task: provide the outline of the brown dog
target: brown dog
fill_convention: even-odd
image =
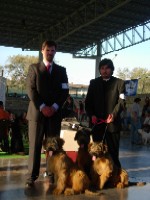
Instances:
[[[47,168],[48,172],[54,173],[54,177],[56,182],[56,186],[54,187],[53,194],[58,195],[63,193],[66,195],[77,194],[85,192],[86,189],[89,188],[89,184],[90,182],[88,177],[84,171],[78,169],[75,163],[68,157],[66,153],[63,149],[64,141],[62,138],[54,137],[53,138],[49,138],[44,142],[46,151],[49,151],[49,155],[47,159]]]
[[[88,146],[90,142],[90,139],[91,131],[85,128],[81,128],[83,129],[78,130],[75,135],[74,140],[78,142],[77,143],[79,146],[77,155],[76,162],[78,166],[81,170],[85,171],[89,178],[91,178],[90,176],[90,172],[93,161],[92,160],[92,156],[89,154],[88,150]]]
[[[109,187],[112,187],[123,188],[127,186],[128,186],[128,176],[127,172],[123,169],[118,170],[114,165],[114,164],[108,152],[108,148],[107,145],[101,142],[94,142],[89,144],[89,152],[93,157],[94,162],[93,163],[91,175],[92,177],[92,184],[100,189],[103,189],[106,184],[107,183]]]

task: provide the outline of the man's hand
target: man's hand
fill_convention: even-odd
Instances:
[[[52,105],[50,108],[49,118],[50,117],[54,115],[56,111],[54,107]]]
[[[92,124],[96,124],[97,122],[97,117],[93,115],[92,118]]]
[[[114,117],[113,114],[109,114],[106,120],[106,123],[110,123],[114,121]]]
[[[46,106],[44,106],[41,111],[45,117],[50,117],[54,115],[55,111],[55,109],[51,106],[52,107]]]

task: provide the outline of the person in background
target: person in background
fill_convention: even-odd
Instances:
[[[45,41],[42,45],[42,49],[41,51],[43,55],[43,61],[36,64],[31,64],[28,71],[27,80],[27,92],[29,99],[29,105],[27,113],[28,124],[29,142],[29,149],[28,172],[28,176],[26,182],[26,187],[31,187],[34,185],[34,181],[38,178],[39,174],[41,153],[42,143],[44,137],[60,136],[61,122],[62,118],[61,113],[62,115],[62,107],[69,93],[68,80],[67,74],[65,68],[58,65],[53,61],[57,48],[57,44],[53,41]]]
[[[122,80],[113,76],[114,68],[114,66],[112,60],[106,58],[102,60],[101,60],[99,64],[99,67],[100,77],[94,79],[90,81],[90,82],[87,94],[85,101],[85,109],[91,121],[92,131],[92,138],[94,142],[101,141],[102,141],[105,132],[105,139],[108,146],[108,149],[111,156],[118,170],[121,168],[121,164],[119,160],[119,146],[121,126],[121,120],[120,115],[124,107],[125,93],[125,82]]]
[[[122,127],[122,131],[124,132],[129,131],[129,126],[131,122],[129,109],[126,104],[126,103],[125,101],[124,105],[125,103],[123,111],[121,113]]]
[[[4,108],[3,101],[0,101],[0,146],[1,150],[8,153],[10,152],[9,145],[9,133],[8,129],[9,131],[10,116],[9,112],[7,112]]]
[[[145,119],[143,123],[142,129],[147,133],[150,133],[150,109],[148,109],[146,114]]]
[[[66,100],[63,105],[62,110],[62,118],[75,117],[74,109],[74,105],[73,98],[69,95],[71,94],[69,94]]]
[[[141,141],[139,133],[138,134],[138,129],[141,129],[141,109],[139,104],[140,104],[141,99],[139,98],[135,98],[133,103],[130,108],[131,116],[131,144],[141,144]]]
[[[21,132],[23,140],[25,143],[28,142],[28,122],[26,118],[27,114],[27,113],[25,110],[20,116],[20,122]]]
[[[17,116],[18,115],[13,114],[13,120],[11,120],[11,153],[14,154],[18,154],[23,155],[25,154],[24,151],[23,139],[21,129],[21,117]]]
[[[145,98],[145,104],[143,105],[142,112],[142,126],[143,124],[143,123],[145,120],[147,113],[148,110],[150,110],[150,100],[148,96]]]
[[[82,122],[85,111],[84,113],[84,104],[82,100],[79,100],[79,109],[78,113],[79,111],[78,115],[79,117],[78,118],[79,122]]]

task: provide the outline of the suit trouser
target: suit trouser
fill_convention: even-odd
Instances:
[[[41,157],[41,151],[43,139],[44,135],[45,137],[60,136],[61,122],[60,118],[53,117],[49,118],[47,118],[43,117],[40,121],[37,122],[29,120],[29,126],[28,124],[29,134],[29,150],[28,169],[28,179],[36,180],[38,178],[39,174]]]
[[[108,147],[110,153],[115,165],[119,168],[121,168],[121,164],[119,160],[119,150],[120,136],[120,132],[107,132],[106,136],[106,140]]]
[[[113,160],[115,165],[119,168],[121,168],[121,164],[119,160],[119,148],[120,136],[120,132],[108,132],[107,130],[105,137],[106,142],[108,146],[108,150]],[[96,132],[98,131],[94,132],[93,133],[92,138],[94,142],[98,141],[102,141],[104,135],[104,131],[100,132]]]

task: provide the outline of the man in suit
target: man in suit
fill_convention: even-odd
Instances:
[[[27,118],[29,123],[28,127],[29,131],[29,152],[28,175],[26,185],[28,187],[34,186],[34,181],[38,178],[39,174],[41,154],[41,152],[43,137],[54,136],[60,136],[61,122],[62,118],[61,113],[61,108],[67,97],[69,92],[68,81],[67,73],[65,68],[58,65],[54,63],[53,59],[55,55],[57,46],[54,41],[45,41],[42,45],[43,61],[36,64],[32,64],[29,68],[27,79],[27,90],[28,96],[30,100],[27,114]]]
[[[113,62],[109,59],[103,59],[99,64],[100,77],[94,79],[90,81],[90,83],[87,94],[85,102],[85,108],[88,115],[91,120],[92,127],[94,125],[92,132],[93,141],[101,141],[103,138],[105,131],[107,131],[106,132],[105,139],[110,153],[115,165],[120,169],[121,165],[119,159],[119,145],[120,135],[121,123],[120,114],[123,109],[124,105],[124,100],[125,86],[124,81],[113,76],[114,68]],[[107,126],[107,130],[106,130],[106,126]]]

